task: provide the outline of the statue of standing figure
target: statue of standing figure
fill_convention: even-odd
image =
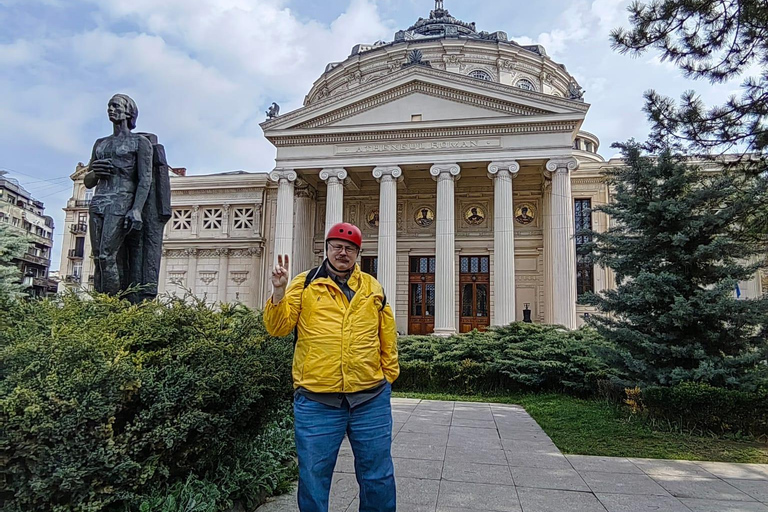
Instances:
[[[128,294],[127,298],[134,303],[156,297],[162,251],[162,235],[164,226],[170,218],[170,182],[164,148],[153,134],[132,134],[139,112],[136,103],[127,95],[117,94],[109,100],[107,111],[110,120],[113,124],[113,134],[96,141],[84,181],[86,188],[96,188],[89,207],[89,226],[94,262],[94,290],[114,296],[134,286],[139,286],[138,292]]]

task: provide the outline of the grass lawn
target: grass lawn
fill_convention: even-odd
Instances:
[[[497,396],[464,396],[445,394],[398,392],[392,396],[433,400],[487,402],[517,404],[523,407],[540,425],[563,453],[605,456],[674,459],[681,460],[701,460],[746,463],[768,463],[768,444],[697,436],[684,433],[654,430],[643,420],[629,418],[627,412],[607,402],[579,399],[559,394],[528,394]]]

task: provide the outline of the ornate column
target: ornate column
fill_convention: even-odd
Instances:
[[[230,206],[229,204],[223,204],[222,209],[222,233],[227,237],[229,233],[229,228]]]
[[[194,249],[188,249],[185,251],[188,257],[188,272],[187,287],[192,295],[196,295],[197,269],[197,264],[198,250],[193,248]]]
[[[571,189],[571,172],[578,168],[578,161],[574,158],[552,159],[546,164],[546,168],[552,177],[551,221],[550,226],[552,246],[553,298],[553,314],[552,323],[564,326],[569,329],[575,329],[577,325],[576,310],[576,262],[574,232],[574,208]]]
[[[552,229],[552,180],[545,176],[544,184],[542,189],[543,201],[542,211],[543,219],[543,248],[544,270],[544,291],[545,295],[544,320],[547,324],[553,324],[554,294],[554,287],[553,282],[554,276],[552,266],[553,262],[552,253],[553,243],[552,238],[553,234]]]
[[[382,285],[393,307],[393,313],[396,296],[397,246],[397,183],[402,177],[402,170],[396,166],[382,166],[373,169],[373,175],[380,184],[379,226],[378,243],[378,280]]]
[[[167,272],[168,249],[162,248],[161,264],[158,282],[158,293],[161,294],[166,293]]]
[[[193,237],[197,238],[199,233],[199,209],[200,209],[199,205],[193,205],[192,210],[192,214],[191,233]]]
[[[326,181],[327,187],[325,225],[325,235],[331,227],[335,224],[343,221],[344,180],[347,178],[348,174],[346,170],[342,168],[330,168],[321,170],[319,175],[321,180]]]
[[[252,271],[251,274],[251,304],[248,305],[253,308],[259,308],[264,306],[264,297],[262,297],[262,292],[263,288],[261,280],[264,279],[264,276],[259,277],[262,268],[261,259],[263,251],[261,247],[252,247],[248,250],[248,254],[251,258]]]
[[[301,179],[298,179],[295,184],[295,211],[293,249],[293,266],[297,274],[311,268],[313,259],[312,243],[314,238],[315,212],[315,190],[308,183]]]
[[[455,212],[454,195],[455,181],[459,179],[460,169],[459,164],[436,164],[430,169],[430,173],[437,182],[436,242],[436,277],[435,334],[441,336],[448,336],[456,332],[456,322],[455,235]]]
[[[230,249],[219,249],[216,251],[219,258],[218,282],[217,295],[217,301],[221,303],[227,303],[227,292],[229,276],[229,259]]]
[[[260,202],[254,204],[254,235],[257,239],[261,237],[262,222],[263,210],[263,204]]]
[[[276,264],[278,255],[290,255],[292,260],[293,220],[294,198],[294,183],[297,178],[297,174],[294,170],[286,169],[276,169],[270,173],[270,179],[278,184],[277,204],[274,253],[274,259],[273,263]]]
[[[516,313],[515,282],[515,245],[514,222],[513,179],[517,177],[521,166],[515,161],[505,162],[492,162],[488,167],[488,177],[494,181],[494,279],[493,283],[495,296],[493,322],[493,326],[504,326],[514,322]]]

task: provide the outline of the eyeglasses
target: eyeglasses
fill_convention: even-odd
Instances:
[[[350,254],[355,254],[358,252],[358,248],[354,246],[337,245],[332,243],[328,242],[328,245],[333,251],[338,253],[343,252]]]

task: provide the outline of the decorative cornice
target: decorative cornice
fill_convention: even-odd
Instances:
[[[495,162],[491,162],[488,167],[488,177],[492,180],[499,176],[499,172],[505,171],[509,172],[512,179],[516,178],[520,170],[520,165],[517,161],[511,160],[512,161]]]
[[[345,180],[348,176],[348,172],[343,168],[329,168],[325,169],[322,169],[319,174],[320,179],[327,182],[331,179],[336,179],[340,181]]]
[[[209,285],[215,281],[218,275],[218,271],[199,271],[200,280],[204,283]]]
[[[555,173],[560,172],[565,173],[569,173],[578,169],[579,163],[577,159],[573,158],[560,158],[549,160],[546,165],[546,170],[550,173]]]
[[[285,180],[289,182],[294,182],[298,177],[297,171],[286,169],[274,169],[269,175],[271,181],[278,183],[282,180]]]
[[[395,180],[401,180],[403,174],[401,168],[397,166],[380,166],[374,168],[372,172],[373,177],[380,183],[384,179],[388,177]]]
[[[231,280],[236,284],[241,285],[247,281],[249,273],[249,271],[231,271],[230,276]]]
[[[316,191],[310,187],[304,188],[296,188],[293,195],[297,198],[306,199],[316,199]]]
[[[461,170],[459,164],[434,164],[430,169],[430,173],[434,180],[438,181],[442,179],[447,179],[458,180],[460,177],[460,172]]]
[[[501,70],[513,71],[516,67],[516,63],[513,59],[498,58],[497,61],[497,67]]]
[[[373,131],[350,134],[327,134],[292,136],[276,137],[270,140],[277,147],[334,144],[418,139],[478,136],[491,136],[521,134],[572,132],[578,124],[574,121],[565,121],[561,122],[523,123],[495,126],[430,128],[422,129],[410,129],[387,131]]]

